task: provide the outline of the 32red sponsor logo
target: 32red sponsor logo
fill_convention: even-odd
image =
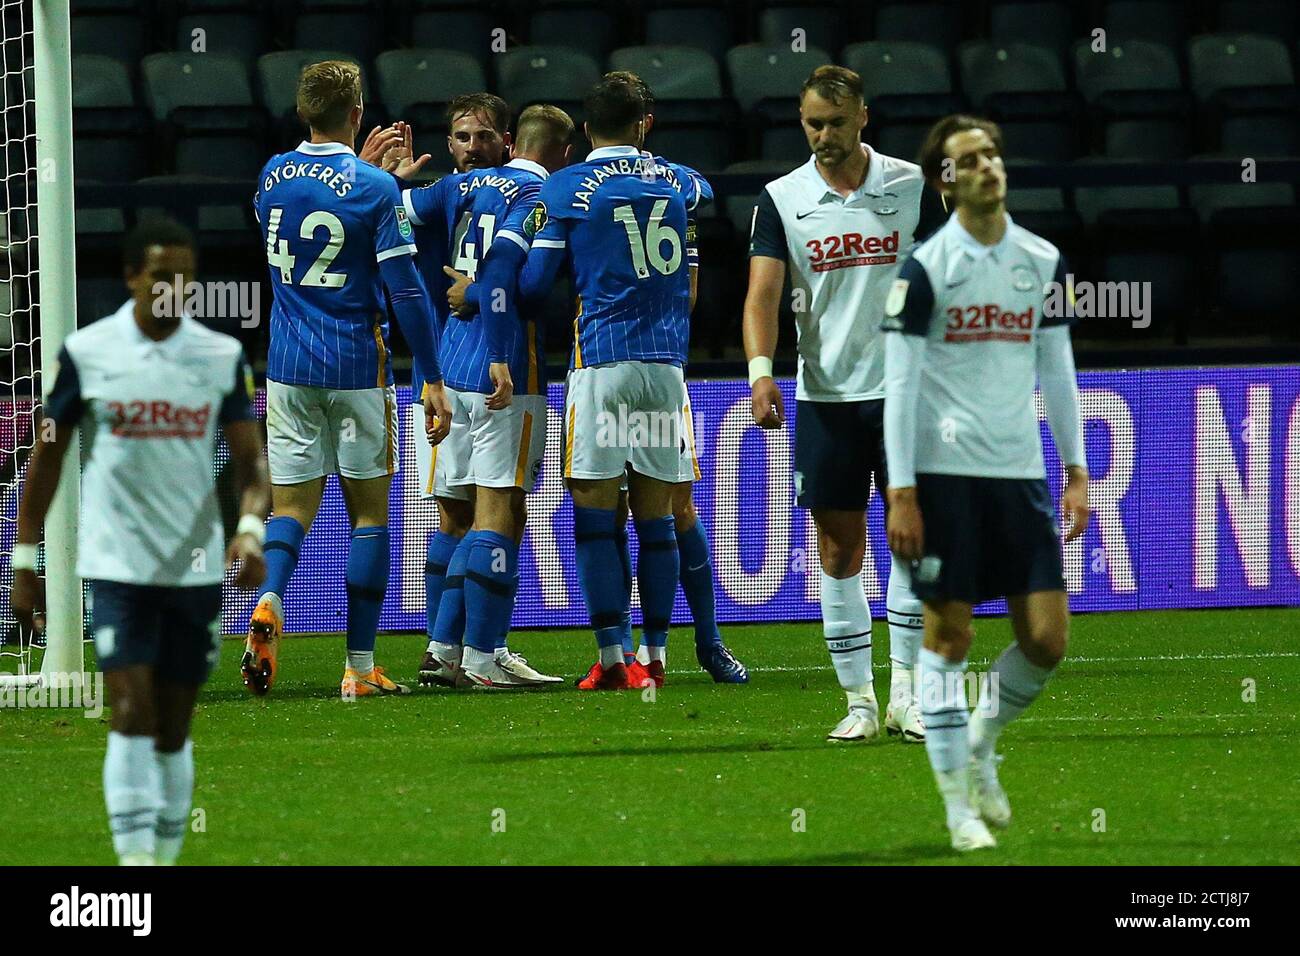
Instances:
[[[899,248],[899,232],[896,230],[888,236],[865,236],[856,232],[810,240],[805,243],[810,253],[810,263],[816,271],[853,265],[891,263],[895,261]]]
[[[961,307],[950,307],[945,310],[947,317],[945,341],[983,341],[987,340],[1028,341],[1034,325],[1034,306],[1019,313],[1006,309],[995,303]]]
[[[198,407],[183,406],[166,401],[137,401],[128,402],[109,401],[105,404],[113,416],[112,430],[114,434],[127,437],[176,437],[197,438],[205,436],[211,412],[210,402]]]

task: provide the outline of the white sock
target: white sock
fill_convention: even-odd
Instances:
[[[155,861],[162,866],[174,864],[180,853],[188,825],[193,793],[194,771],[192,740],[187,739],[181,749],[173,753],[154,752],[161,783],[162,806],[155,828]]]
[[[845,691],[850,708],[869,708],[875,705],[871,658],[872,624],[870,612],[859,574],[840,580],[821,570],[821,604],[824,638],[841,687]]]
[[[454,644],[441,642],[431,639],[427,646],[427,651],[434,654],[444,660],[458,662],[461,660],[462,652],[462,646],[458,644]]]
[[[114,846],[119,858],[129,857],[136,860],[145,855],[152,860],[155,850],[155,831],[159,809],[162,803],[161,784],[154,755],[154,738],[147,736],[127,735],[110,730],[103,770],[103,786]]]
[[[891,661],[891,678],[890,703],[897,707],[905,706],[915,699],[915,679],[916,656],[923,638],[923,604],[912,592],[909,566],[893,556],[886,599]]]
[[[370,673],[374,668],[373,651],[359,651],[347,650],[347,667],[364,676]]]
[[[946,808],[948,825],[951,829],[973,814],[969,804],[967,781],[970,752],[968,736],[968,714],[965,681],[966,661],[951,662],[935,652],[922,648],[917,654],[919,698],[926,734],[925,747]]]
[[[1052,674],[1052,670],[1035,665],[1027,659],[1018,646],[1014,643],[1007,647],[993,664],[981,689],[979,704],[971,719],[969,737],[972,749],[977,757],[984,759],[992,755],[1000,731],[1022,713],[1039,695]]]
[[[621,643],[599,647],[599,654],[600,663],[604,669],[608,669],[618,664],[624,663],[624,657]]]
[[[485,652],[467,645],[463,648],[462,667],[466,670],[480,673],[495,661],[495,652]]]
[[[657,661],[666,668],[666,645],[659,646],[641,645],[646,648],[647,660],[643,663],[647,664],[651,662]]]

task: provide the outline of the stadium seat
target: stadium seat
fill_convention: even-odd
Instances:
[[[355,8],[314,12],[301,12],[294,18],[291,40],[294,49],[332,49],[345,51],[362,63],[368,63],[379,50],[382,33],[381,18],[375,10],[361,4]]]
[[[1068,91],[1063,63],[1052,51],[1023,44],[1002,46],[984,41],[970,41],[960,48],[959,59],[963,85],[974,106],[998,122],[1002,128],[1008,157],[1054,162],[1066,161],[1078,155],[1081,145],[1079,117],[1083,110],[1077,94]]]
[[[865,134],[874,147],[884,153],[912,160],[926,132],[936,119],[964,109],[964,99],[953,92],[947,55],[937,48],[908,41],[868,41],[847,46],[842,53],[843,63],[863,78],[865,99],[869,110],[869,125]]]
[[[413,50],[391,50],[380,54],[375,61],[376,80],[380,98],[390,115],[416,123],[410,116],[410,108],[415,105],[444,104],[463,92],[487,88],[486,79],[477,60],[469,54],[446,50],[417,49]]]
[[[1250,184],[1240,183],[1218,183],[1193,185],[1189,187],[1189,199],[1191,206],[1195,208],[1203,223],[1207,224],[1222,210],[1252,208],[1275,208],[1292,206],[1295,202],[1294,188],[1289,184],[1277,182],[1259,182]],[[1222,159],[1222,157],[1195,157],[1199,159]]]
[[[601,71],[596,61],[586,54],[564,47],[521,46],[496,57],[497,79],[497,91],[516,111],[533,102],[581,101],[588,89],[600,79]]]
[[[964,3],[926,2],[886,2],[879,7],[876,13],[874,39],[890,41],[909,41],[929,44],[951,53],[964,33],[964,16],[968,5]]]
[[[994,44],[1024,43],[1051,50],[1059,57],[1063,57],[1078,34],[1075,26],[1074,6],[1060,0],[1001,0],[991,4],[989,38]]]
[[[1181,73],[1175,53],[1160,44],[1137,40],[1113,43],[1103,52],[1094,52],[1088,40],[1076,43],[1073,56],[1076,85],[1091,107],[1095,151],[1112,158],[1171,160],[1182,158],[1190,151],[1193,114],[1191,98],[1182,89]]]
[[[70,18],[71,48],[74,55],[85,54],[94,54],[112,57],[122,62],[134,71],[146,48],[146,26],[143,18],[134,14],[75,15]]]
[[[146,57],[142,63],[146,99],[161,130],[160,152],[173,156],[176,173],[234,178],[255,176],[266,157],[264,114],[255,104],[247,69],[241,60],[216,54],[157,53]]]
[[[733,42],[733,21],[725,7],[719,6],[677,7],[647,10],[645,24],[645,44],[653,46],[686,45],[701,49],[709,53],[715,61],[722,62]]]
[[[243,60],[250,69],[257,56],[266,51],[269,42],[265,18],[256,14],[218,12],[187,15],[178,19],[175,32],[175,50],[213,53],[236,57]]]
[[[1151,326],[1142,330],[1122,318],[1083,320],[1075,332],[1079,336],[1149,341],[1154,337],[1185,341],[1191,318],[1203,301],[1198,264],[1198,236],[1194,214],[1186,208],[1150,208],[1153,202],[1169,201],[1133,196],[1147,207],[1099,209],[1090,230],[1094,252],[1089,277],[1098,281],[1150,283]],[[1116,198],[1120,207],[1128,204]]]
[[[120,275],[84,275],[80,269],[76,281],[77,325],[83,327],[113,313],[126,302],[130,295]]]
[[[843,44],[845,34],[839,9],[835,6],[808,4],[772,5],[759,11],[759,42],[766,45],[783,45],[789,48],[796,38],[800,38],[806,47],[817,47],[830,51],[838,50]]]
[[[628,70],[636,73],[649,85],[657,100],[718,99],[723,95],[719,69],[716,61],[703,50],[686,46],[640,46],[619,48],[610,54],[609,65],[612,70]]]
[[[1204,101],[1227,89],[1285,86],[1294,86],[1295,78],[1286,45],[1274,38],[1247,34],[1212,34],[1193,38],[1188,45],[1190,85],[1198,100]]]
[[[615,32],[614,23],[610,16],[597,6],[570,7],[566,6],[555,9],[545,9],[532,13],[528,27],[529,44],[537,46],[566,46],[586,53],[599,63],[604,61],[613,44]]]
[[[146,175],[152,165],[148,132],[150,126],[147,115],[135,104],[130,78],[124,65],[115,59],[96,55],[79,55],[72,58],[74,120],[73,125],[74,174],[79,178],[88,170],[95,179],[113,182],[129,182]]]
[[[472,55],[485,71],[492,55],[493,30],[501,26],[499,19],[482,10],[470,9],[451,11],[432,10],[416,12],[412,17],[409,38],[411,47],[418,49],[448,49]]]
[[[1295,156],[1300,146],[1299,114],[1300,96],[1294,84],[1294,73],[1286,46],[1277,38],[1245,34],[1217,34],[1193,38],[1189,45],[1191,84],[1202,105],[1201,122],[1204,150],[1255,156]]]
[[[723,199],[726,217],[730,219],[736,233],[748,242],[751,229],[754,208],[758,198],[758,192],[727,195]],[[789,172],[801,164],[781,161],[761,160],[747,160],[732,164],[725,169],[726,173],[762,175],[769,182]]]
[[[1190,4],[1177,0],[1111,0],[1103,4],[1102,23],[1109,43],[1137,39],[1162,44],[1181,56],[1189,33],[1189,25],[1193,12]]]
[[[262,103],[273,120],[292,123],[295,129],[301,129],[295,114],[297,84],[303,69],[309,64],[326,60],[340,59],[358,62],[355,57],[339,50],[287,50],[262,55],[257,62],[257,73]],[[361,76],[364,102],[368,104],[371,98],[370,71],[363,66]],[[370,114],[370,105],[366,106],[366,113]],[[368,127],[374,125],[367,119]]]
[[[825,50],[810,46],[806,52],[796,53],[791,51],[788,45],[746,44],[734,47],[726,52],[726,63],[734,96],[743,110],[749,111],[765,99],[795,99],[808,75],[818,66],[832,62]]]
[[[657,113],[654,128],[647,141],[647,148],[656,154],[706,173],[711,173],[722,170],[731,160],[735,147],[732,134],[726,129],[678,125],[659,120],[662,113]]]
[[[1209,324],[1204,331],[1208,334],[1237,338],[1252,334],[1296,338],[1295,304],[1300,295],[1300,247],[1294,240],[1300,228],[1300,211],[1292,201],[1273,206],[1223,207],[1209,213],[1206,233],[1214,238],[1211,248],[1214,260],[1210,273],[1219,313],[1226,320]],[[1278,196],[1292,188],[1287,184],[1271,184],[1283,187]]]

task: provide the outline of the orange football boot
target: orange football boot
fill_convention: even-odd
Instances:
[[[367,674],[362,674],[351,668],[346,668],[341,684],[341,694],[344,699],[351,699],[366,696],[399,695],[411,694],[411,689],[404,685],[398,684],[387,678],[382,667],[376,666]]]
[[[578,688],[584,690],[614,690],[633,689],[633,685],[629,683],[628,667],[620,662],[608,668],[603,667],[598,660],[591,668],[586,676],[577,683]]]
[[[283,615],[278,597],[272,593],[268,593],[258,602],[250,621],[248,638],[241,662],[241,672],[244,685],[256,696],[265,696],[274,684],[278,669],[278,650],[283,628]]]

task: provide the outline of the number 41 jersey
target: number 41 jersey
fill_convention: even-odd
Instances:
[[[689,279],[686,244],[687,215],[700,201],[700,183],[688,169],[657,160],[633,146],[612,146],[595,149],[583,161],[552,174],[542,188],[540,215],[546,222],[533,240],[533,249],[566,249],[578,293],[573,368],[623,361],[646,361],[685,365],[689,335]]]
[[[272,157],[262,171],[254,204],[265,242],[274,301],[271,316],[267,378],[285,384],[342,389],[374,388],[393,384],[388,345],[388,324],[378,263],[397,255],[415,255],[412,229],[394,178],[359,158],[342,143],[313,144],[305,141],[293,151]]]

